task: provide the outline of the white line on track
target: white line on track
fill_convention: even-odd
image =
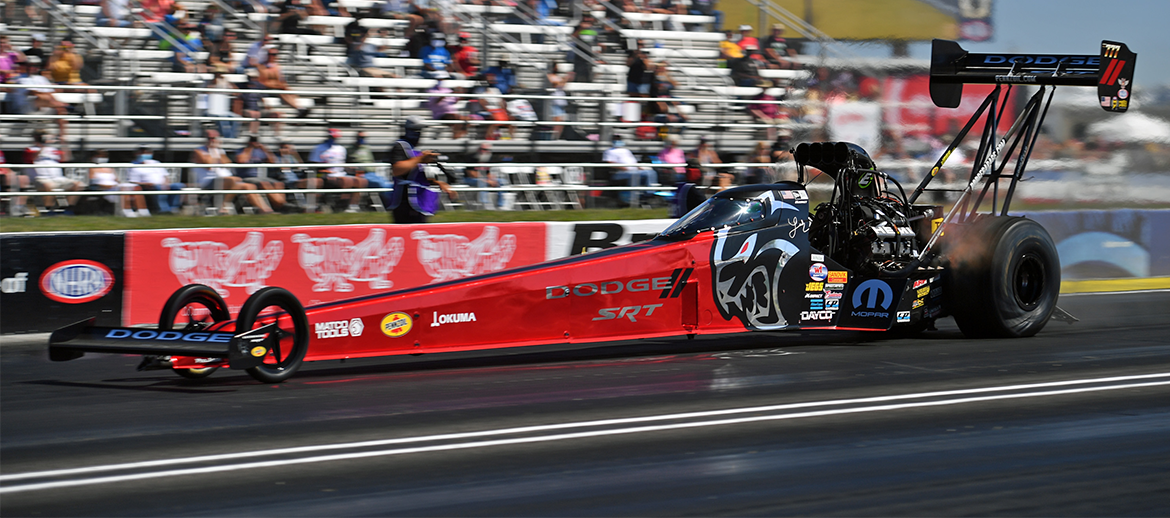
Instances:
[[[148,472],[17,485],[0,488],[2,494],[180,476],[418,453],[456,450],[662,431],[792,419],[943,406],[1002,400],[1055,396],[1072,394],[1170,385],[1170,380],[1137,382],[1170,377],[1170,373],[1149,374],[1016,385],[777,405],[628,418],[578,422],[348,443],[329,444],[181,458],[16,474],[0,476],[0,482],[75,475],[86,475],[103,472],[171,466],[202,462],[235,461],[256,457],[427,442],[616,425],[627,425],[659,421],[704,418],[749,413],[785,411],[815,407],[867,404],[871,406],[802,412],[586,431],[570,433],[357,452]],[[1106,384],[1110,385],[967,397],[957,396],[1084,385]],[[895,401],[949,396],[953,399],[893,404],[877,404]]]

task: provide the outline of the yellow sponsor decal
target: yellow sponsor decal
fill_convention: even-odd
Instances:
[[[927,286],[917,290],[917,296],[918,298],[922,298],[926,296],[930,292],[930,288],[931,287]]]
[[[262,346],[258,346],[252,348],[250,352],[252,356],[256,357],[260,357],[264,356],[267,352],[266,348]]]
[[[824,282],[810,282],[806,284],[806,292],[812,292],[823,291],[824,287]]]
[[[408,314],[400,312],[395,312],[387,315],[382,319],[380,327],[383,333],[388,336],[396,338],[406,335],[413,328],[413,322],[411,318]]]
[[[917,299],[913,301],[912,305],[912,309],[916,309],[921,307],[924,305],[924,301],[921,299]]]
[[[831,284],[843,284],[847,283],[848,275],[848,271],[829,271],[828,273],[827,282]]]
[[[941,225],[943,222],[943,218],[934,218],[936,219],[932,219],[931,224],[932,224],[931,231],[932,234],[937,231],[937,230]]]

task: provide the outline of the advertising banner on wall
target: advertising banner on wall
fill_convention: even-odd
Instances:
[[[119,233],[55,234],[9,234],[0,236],[0,329],[3,333],[30,333],[47,332],[90,317],[97,317],[97,325],[115,326],[121,323],[123,296],[123,235]]]
[[[672,219],[655,219],[649,220],[557,222],[548,223],[546,260],[551,260],[600,250],[612,247],[650,239],[676,221]]]
[[[484,224],[470,223],[417,226],[366,225],[241,229],[153,230],[128,232],[126,245],[127,287],[124,324],[152,323],[170,294],[185,284],[200,283],[218,290],[234,315],[250,294],[268,285],[289,289],[306,306],[314,304],[420,286],[545,261],[545,224],[537,223]]]

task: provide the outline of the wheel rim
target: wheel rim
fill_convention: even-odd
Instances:
[[[1013,275],[1012,284],[1013,293],[1017,303],[1023,310],[1032,311],[1038,307],[1044,296],[1046,288],[1046,269],[1041,257],[1033,253],[1024,253]]]
[[[294,351],[297,335],[294,323],[287,308],[280,305],[270,305],[260,310],[259,314],[250,328],[254,329],[277,322],[280,332],[279,338],[265,357],[262,367],[271,370],[280,371],[296,363]]]

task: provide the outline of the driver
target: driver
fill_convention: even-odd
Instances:
[[[388,208],[392,211],[393,222],[398,224],[417,223],[424,223],[439,209],[439,193],[434,189],[435,185],[453,200],[457,199],[457,193],[450,188],[446,172],[432,176],[423,165],[437,162],[440,153],[430,150],[416,150],[425,125],[421,117],[413,116],[406,119],[402,137],[393,144],[390,150],[394,187]]]

